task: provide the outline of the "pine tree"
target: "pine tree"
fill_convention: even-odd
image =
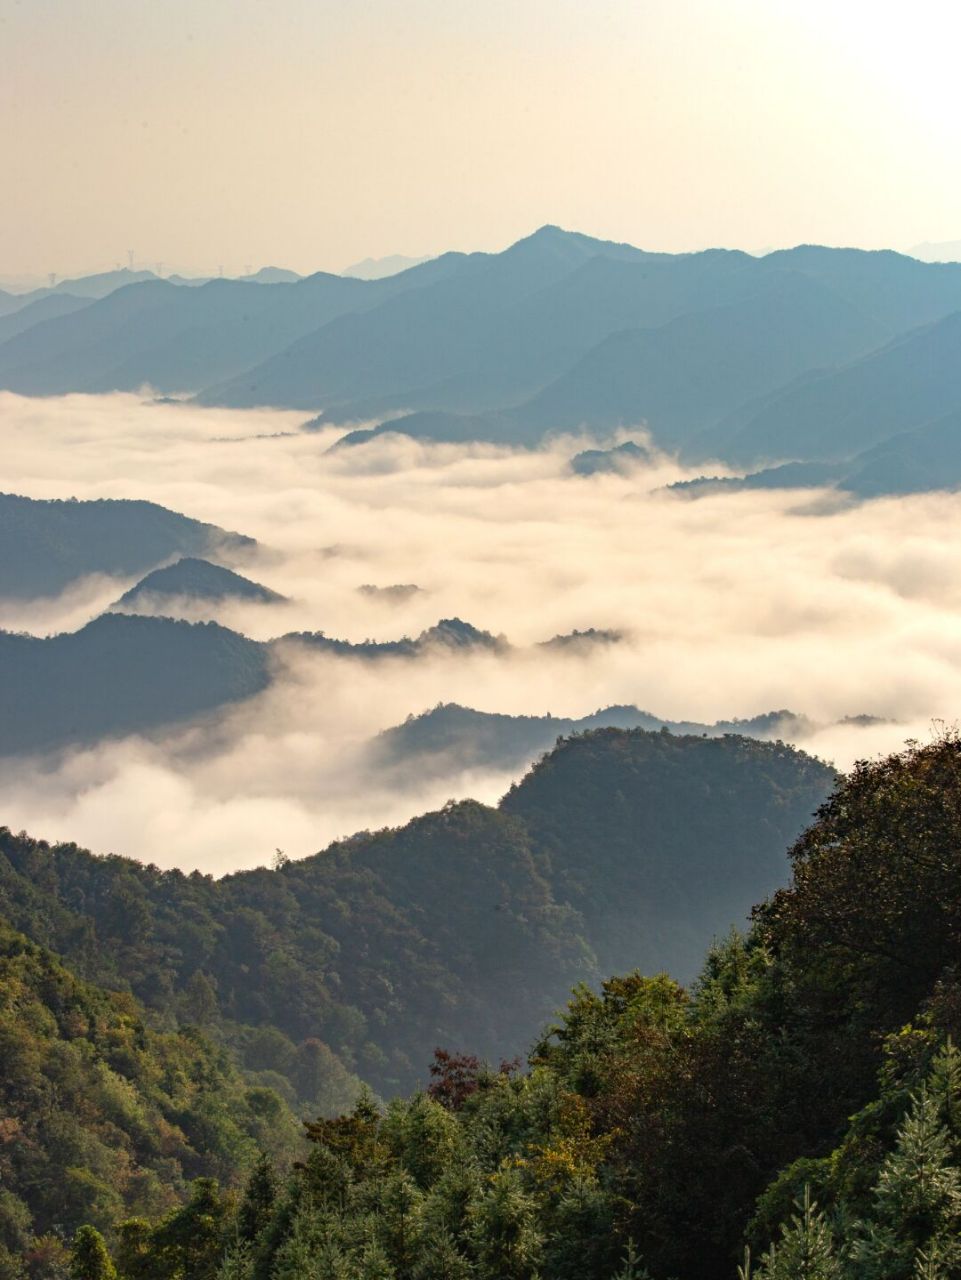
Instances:
[[[472,1207],[472,1240],[482,1280],[531,1280],[536,1271],[542,1253],[543,1239],[538,1226],[534,1201],[524,1190],[515,1170],[505,1169],[492,1177],[489,1187]]]
[[[765,1254],[760,1267],[754,1274],[756,1280],[842,1280],[844,1272],[836,1250],[832,1232],[825,1218],[811,1198],[810,1187],[806,1185],[802,1200],[797,1203],[797,1212],[782,1230],[780,1241]],[[750,1266],[749,1257],[745,1265]]]
[[[303,1210],[293,1219],[291,1231],[276,1253],[270,1273],[271,1280],[356,1280],[355,1273],[344,1254],[339,1242],[336,1220],[328,1213]]]
[[[612,1280],[650,1280],[650,1274],[642,1264],[641,1257],[637,1249],[633,1238],[629,1238],[625,1252],[623,1265]]]
[[[412,1280],[470,1280],[475,1273],[472,1263],[460,1251],[451,1235],[443,1230],[435,1230],[421,1237],[417,1253],[417,1257],[411,1272]]]
[[[961,1173],[952,1162],[952,1139],[941,1119],[941,1102],[927,1087],[915,1097],[910,1111],[898,1133],[895,1148],[882,1164],[874,1192],[874,1202],[870,1218],[854,1227],[851,1254],[865,1280],[911,1280],[920,1265],[953,1269],[961,1260],[958,1229],[961,1224]],[[942,1066],[955,1070],[949,1059]],[[948,1077],[942,1070],[941,1082]]]
[[[936,1100],[940,1110],[941,1118],[952,1138],[956,1140],[961,1138],[961,1054],[949,1037],[947,1042],[933,1060],[927,1082],[927,1089]]]
[[[919,1250],[916,1257],[914,1271],[912,1275],[912,1280],[949,1280],[949,1272],[942,1266],[935,1249],[928,1252]]]
[[[79,1228],[74,1237],[71,1250],[70,1267],[71,1280],[116,1280],[117,1273],[102,1236],[94,1227],[86,1225]]]
[[[253,1273],[253,1258],[250,1243],[239,1238],[235,1243],[226,1249],[216,1280],[250,1280]]]
[[[375,1240],[365,1246],[359,1261],[352,1270],[352,1275],[358,1280],[393,1280],[398,1273],[395,1270],[383,1249]]]
[[[261,1154],[248,1181],[238,1212],[237,1225],[239,1237],[244,1241],[255,1242],[269,1221],[273,1209],[277,1191],[277,1178],[272,1161],[265,1153]]]
[[[399,1274],[404,1275],[408,1273],[413,1255],[418,1232],[419,1212],[423,1198],[413,1179],[406,1171],[400,1170],[389,1175],[378,1190],[382,1216],[381,1237],[386,1247],[388,1256]]]

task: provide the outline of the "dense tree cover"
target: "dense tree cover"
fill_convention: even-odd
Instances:
[[[114,1236],[113,1260],[124,1280],[173,1280],[194,1275],[224,1280],[429,1280],[670,1280],[914,1280],[961,1277],[961,1054],[952,1046],[961,1016],[956,923],[961,896],[961,740],[947,738],[852,772],[793,848],[794,881],[761,906],[746,937],[735,933],[711,949],[698,980],[686,989],[665,975],[612,977],[595,992],[583,985],[534,1048],[525,1072],[510,1063],[491,1069],[469,1054],[437,1053],[426,1092],[384,1106],[365,1093],[345,1115],[308,1123],[306,1155],[284,1180],[262,1159],[250,1176],[239,1208],[202,1180],[187,1205],[155,1223],[127,1226]],[[182,1230],[190,1213],[203,1218],[204,1232]]]
[[[283,1099],[271,1089],[246,1083],[226,1053],[195,1031],[159,1031],[149,1026],[138,1003],[129,995],[108,992],[77,979],[51,954],[5,926],[0,926],[0,1277],[46,1276],[64,1263],[64,1241],[83,1224],[108,1232],[131,1213],[154,1219],[177,1207],[197,1177],[216,1177],[229,1187],[242,1180],[263,1148],[285,1161],[294,1149],[298,1125]],[[78,1236],[74,1251],[77,1276],[95,1275],[101,1248],[89,1233]]]
[[[523,820],[556,891],[583,915],[603,973],[631,968],[664,969],[685,980],[692,978],[711,935],[745,919],[753,903],[785,882],[784,849],[808,821],[834,777],[824,765],[781,743],[765,744],[735,736],[700,738],[606,728],[558,743],[502,801],[503,810]]]
[[[414,1087],[423,1080],[425,1050],[436,1044],[472,1050],[495,1061],[524,1051],[576,982],[598,977],[595,951],[608,946],[608,924],[598,907],[588,921],[583,885],[602,882],[619,907],[610,924],[633,912],[634,958],[657,968],[657,946],[670,929],[687,940],[684,965],[692,973],[703,942],[745,916],[755,896],[747,885],[751,866],[761,888],[787,878],[783,849],[826,793],[833,774],[824,766],[782,745],[604,730],[563,743],[497,810],[472,802],[455,803],[397,829],[360,835],[303,861],[214,880],[196,873],[164,872],[118,857],[99,858],[68,844],[54,847],[0,830],[0,912],[28,936],[63,955],[82,977],[131,991],[172,1025],[194,1024],[234,1047],[246,1068],[313,1111],[329,1114],[350,1104],[360,1075],[382,1094]],[[717,885],[726,869],[731,882],[713,906],[697,898],[699,882]],[[569,829],[547,827],[543,810],[553,803]],[[659,920],[656,933],[644,933],[651,918]]]

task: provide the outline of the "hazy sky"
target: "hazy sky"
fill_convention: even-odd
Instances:
[[[961,78],[955,73],[961,18],[957,4],[934,0],[428,0],[0,0],[0,272],[70,272],[111,267],[133,249],[138,263],[190,270],[242,271],[246,264],[337,269],[362,256],[502,246],[546,221],[669,251],[721,244],[753,249],[808,240],[897,247],[961,237]]]

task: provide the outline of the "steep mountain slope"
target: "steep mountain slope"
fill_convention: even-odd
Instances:
[[[683,316],[744,302],[768,293],[782,277],[803,277],[814,297],[830,295],[824,329],[838,323],[836,348],[817,324],[801,331],[813,364],[837,364],[924,321],[934,320],[961,306],[961,271],[932,267],[898,255],[802,247],[757,260],[741,253],[717,251],[678,256],[646,254],[545,228],[498,256],[474,255],[450,286],[313,334],[283,357],[228,387],[207,392],[208,399],[234,404],[271,403],[325,409],[325,422],[354,422],[394,416],[403,410],[469,414],[504,409],[534,396],[605,338],[627,328],[657,328]],[[796,335],[789,322],[781,349],[774,334],[767,339],[775,354],[770,370],[755,369],[756,380],[774,386],[784,369],[806,368],[802,352],[787,360]],[[578,419],[591,421],[596,405],[587,397]],[[601,381],[597,413],[611,415]],[[617,416],[637,414],[633,400]]]
[[[38,500],[11,494],[0,494],[0,595],[26,599],[56,594],[79,577],[94,573],[122,576],[145,572],[176,554],[240,554],[256,545],[252,539],[195,520],[147,501],[104,499],[92,501]]]
[[[961,488],[961,404],[957,409],[916,431],[895,435],[858,455],[843,468],[840,487],[861,497],[869,498],[879,496]]]
[[[343,388],[333,387],[323,423],[391,417],[378,431],[395,430],[433,440],[475,439],[532,445],[551,428],[606,427],[647,420],[661,443],[671,446],[768,390],[776,392],[804,372],[839,365],[873,350],[918,322],[940,319],[961,305],[961,272],[931,273],[930,267],[899,255],[801,248],[759,259],[720,251],[628,261],[596,255],[565,276],[504,308],[458,368],[436,381],[337,402]],[[398,409],[416,410],[414,417],[397,417]]]
[[[598,252],[559,278],[502,308],[474,347],[466,354],[461,368],[425,386],[407,389],[402,397],[389,393],[328,406],[323,420],[336,423],[376,419],[401,407],[469,414],[497,409],[525,400],[563,373],[580,357],[607,336],[629,327],[656,327],[689,312],[728,303],[758,289],[749,281],[752,259],[741,253],[715,250],[680,256],[645,254],[633,260]]]
[[[588,425],[599,429],[643,423],[649,426],[657,443],[670,448],[719,419],[744,402],[779,387],[810,368],[842,362],[883,343],[887,330],[829,289],[797,272],[770,276],[770,288],[734,304],[680,317],[655,330],[628,330],[608,338],[576,364],[568,373],[514,413],[515,418],[527,428],[534,426],[543,431]]]
[[[851,458],[833,462],[795,462],[782,464],[738,477],[723,478],[706,476],[670,486],[676,490],[693,494],[750,489],[794,488],[832,486],[863,499],[961,488],[961,412],[960,408],[924,427],[892,436]]]
[[[541,374],[535,348],[550,342],[530,325],[511,325],[507,318],[514,305],[563,278],[597,255],[631,263],[658,257],[630,247],[599,241],[547,226],[498,255],[475,254],[462,259],[457,271],[387,301],[364,316],[345,317],[300,340],[281,355],[226,386],[204,393],[204,402],[241,406],[269,404],[308,409],[327,409],[335,403],[363,400],[365,406],[379,397],[396,410],[406,407],[406,395],[475,370],[488,380],[485,407],[514,391],[517,376],[528,380]],[[426,281],[445,261],[438,258],[391,279],[402,280],[411,275]],[[349,412],[366,416],[370,411],[355,406]],[[515,337],[513,343],[504,331],[507,323]],[[521,351],[514,349],[518,333],[523,344]],[[450,407],[451,393],[440,407]]]
[[[143,612],[161,612],[165,604],[173,600],[185,599],[197,602],[220,602],[228,600],[267,604],[280,602],[285,598],[272,590],[224,567],[196,557],[185,557],[168,566],[152,571],[122,595],[112,607],[112,611]]]

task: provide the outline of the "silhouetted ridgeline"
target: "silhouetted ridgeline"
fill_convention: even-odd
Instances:
[[[231,570],[196,557],[185,557],[171,565],[152,571],[122,595],[112,608],[134,612],[148,610],[161,612],[165,601],[186,600],[197,603],[231,601],[266,604],[283,602],[284,596]]]
[[[768,740],[779,738],[791,741],[814,733],[820,726],[805,716],[783,709],[748,718],[704,723],[668,720],[633,706],[610,706],[580,718],[490,713],[450,703],[441,704],[379,734],[372,745],[372,758],[377,767],[411,779],[433,773],[443,775],[473,768],[508,770],[527,764],[539,754],[550,749],[559,737],[600,728],[659,730],[663,728],[675,734],[721,736],[727,733]],[[616,633],[589,631],[556,638],[544,643],[554,649],[579,651],[593,646],[618,642]],[[865,725],[877,722],[873,717],[852,717],[852,721]]]
[[[446,254],[384,279],[364,280],[324,274],[274,282],[213,280],[194,288],[152,278],[133,282],[77,309],[59,292],[34,299],[31,325],[22,302],[7,307],[8,333],[0,326],[0,387],[29,394],[136,389],[147,383],[166,393],[195,391],[209,405],[293,407],[321,415],[314,423],[376,424],[350,434],[352,444],[389,430],[433,440],[535,445],[551,432],[647,425],[656,445],[698,461],[716,459],[753,469],[777,461],[841,462],[961,412],[961,263],[924,263],[897,253],[801,246],[760,257],[720,250],[678,255],[654,254],[547,226],[498,254]],[[911,487],[953,485],[960,449],[955,429],[942,433],[938,446],[951,465],[947,475],[907,461]],[[897,460],[891,456],[856,493],[905,489]]]
[[[0,754],[15,755],[96,741],[107,736],[144,731],[189,718],[262,691],[269,682],[268,647],[212,622],[195,624],[169,619],[107,613],[76,632],[45,638],[0,632],[0,708],[5,728]]]
[[[142,573],[178,555],[241,555],[254,549],[255,540],[200,522],[147,501],[107,499],[91,501],[61,500],[38,500],[11,494],[0,494],[0,596],[28,599],[57,594],[75,580],[89,574],[124,576]]]

